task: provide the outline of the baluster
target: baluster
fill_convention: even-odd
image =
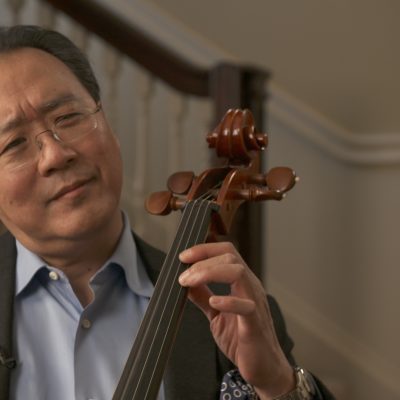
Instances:
[[[56,25],[56,19],[57,13],[55,8],[44,3],[45,2],[39,1],[38,4],[37,13],[38,21],[39,25],[44,27],[45,28],[54,30]]]
[[[21,18],[21,13],[22,9],[26,2],[25,0],[7,0],[9,6],[11,10],[12,16],[13,25],[15,25],[20,24]]]
[[[188,147],[185,153],[190,155],[190,148],[195,148],[199,150],[194,153],[194,156],[188,162],[191,168],[195,168],[200,170],[204,170],[211,165],[215,165],[215,155],[211,153],[205,144],[205,138],[208,132],[210,132],[215,121],[215,117],[213,114],[213,105],[210,101],[200,100],[195,100],[192,108],[196,111],[190,116],[191,120],[190,126],[194,127],[193,132],[186,132],[186,135],[189,139],[187,143]]]
[[[184,138],[183,125],[187,109],[187,101],[183,95],[171,90],[168,94],[169,115],[168,126],[168,152],[167,165],[168,171],[173,172],[178,171],[182,169],[183,160],[182,157],[184,153]]]
[[[85,29],[82,25],[74,23],[73,23],[71,27],[70,34],[67,36],[85,53],[89,52],[88,51],[89,43],[89,38],[90,34],[87,29]]]
[[[184,126],[185,118],[187,114],[188,103],[187,98],[177,92],[172,90],[168,90],[167,97],[168,110],[167,133],[168,137],[167,142],[167,164],[166,169],[171,173],[185,169],[183,166],[183,158],[185,153],[184,148],[185,137]],[[171,243],[174,237],[180,218],[180,213],[174,213],[161,221],[165,230],[166,243]]]
[[[120,52],[116,50],[109,46],[105,46],[103,52],[104,50],[104,68],[106,75],[106,80],[108,83],[107,104],[107,108],[110,122],[114,130],[118,131],[118,113],[119,105],[118,101],[119,97],[119,79],[121,75],[122,71],[122,56]]]
[[[143,70],[137,69],[135,75],[137,97],[135,102],[134,119],[134,130],[135,136],[133,153],[134,161],[132,187],[132,191],[133,197],[132,202],[135,221],[135,229],[142,234],[146,234],[146,229],[150,226],[146,222],[147,217],[144,213],[144,200],[148,193],[148,184],[151,180],[151,172],[149,160],[150,156],[151,115],[151,104],[154,93],[154,78]]]

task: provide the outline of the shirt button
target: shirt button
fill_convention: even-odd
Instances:
[[[54,271],[50,271],[49,274],[50,279],[54,281],[58,280],[59,278],[59,277],[58,273]]]
[[[83,319],[81,323],[81,326],[85,329],[89,329],[91,326],[92,325],[90,320],[86,319]]]

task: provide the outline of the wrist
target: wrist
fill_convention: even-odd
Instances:
[[[274,397],[270,400],[311,400],[320,399],[319,391],[314,380],[314,379],[310,373],[302,368],[298,367],[294,367],[294,372],[296,379],[296,385],[294,389],[276,397]]]
[[[274,400],[275,398],[283,393],[288,393],[295,389],[297,381],[295,372],[293,368],[289,363],[285,363],[285,366],[277,369],[280,373],[272,380],[268,378],[268,386],[264,387],[254,385],[254,389],[258,396],[259,400]]]

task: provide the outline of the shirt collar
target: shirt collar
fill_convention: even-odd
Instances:
[[[151,297],[154,287],[146,271],[143,261],[138,252],[131,230],[130,224],[127,215],[123,213],[124,228],[117,246],[113,254],[99,270],[93,278],[94,279],[104,270],[108,267],[115,264],[122,268],[127,284],[131,291],[140,296]],[[18,296],[30,283],[41,269],[45,268],[50,269],[54,269],[46,264],[44,260],[29,250],[18,241],[16,241],[17,251],[16,274],[16,296]]]
[[[46,267],[46,263],[42,259],[22,245],[17,239],[16,242],[17,253],[16,270],[16,290],[15,292],[17,296],[26,288],[33,279],[37,272],[41,269]]]
[[[123,213],[124,224],[124,228],[118,245],[114,253],[104,265],[116,264],[120,266],[124,271],[128,287],[135,293],[141,296],[151,297],[154,287],[146,271],[143,261],[138,252],[132,233],[128,217]]]

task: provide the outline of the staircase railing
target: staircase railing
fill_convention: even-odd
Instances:
[[[208,99],[211,103],[212,115],[209,122],[213,125],[221,118],[228,108],[250,108],[254,114],[257,128],[263,128],[266,124],[264,113],[267,72],[256,68],[232,63],[222,63],[209,69],[199,67],[162,45],[156,40],[134,26],[126,19],[120,17],[112,8],[94,0],[36,0],[41,5],[48,4],[53,11],[61,12],[80,25],[87,31],[103,40],[116,52],[120,53],[134,62],[182,95]],[[262,222],[260,205],[245,206],[238,219],[239,229],[234,233],[241,253],[257,274],[261,276],[262,233],[261,226]],[[15,15],[14,22],[21,22],[18,13],[23,1],[14,1],[8,0],[9,4],[13,6]],[[111,65],[111,73],[118,75],[118,62]],[[51,12],[46,14],[48,20],[55,22]],[[146,85],[145,92],[149,95],[151,89]]]

